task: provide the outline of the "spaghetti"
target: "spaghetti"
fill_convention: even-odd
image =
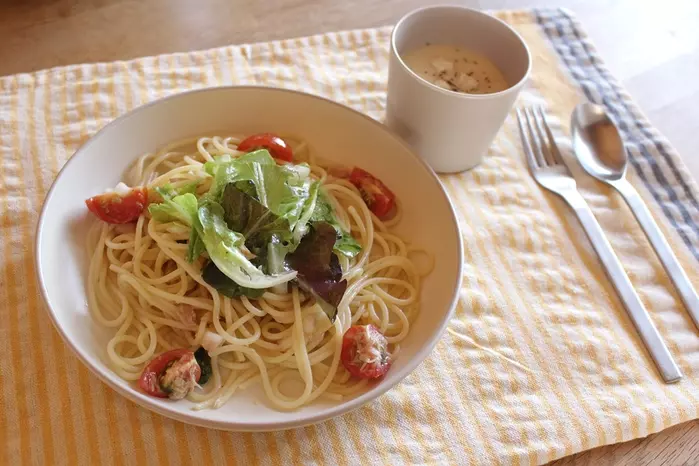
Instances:
[[[218,408],[239,390],[260,382],[271,405],[280,410],[294,410],[320,397],[338,400],[363,390],[369,381],[352,377],[340,362],[344,333],[355,324],[373,324],[385,336],[392,359],[396,356],[418,312],[420,281],[425,272],[418,269],[411,258],[414,250],[390,230],[400,220],[400,208],[390,221],[382,221],[370,211],[357,188],[339,170],[317,161],[306,144],[291,142],[295,162],[306,161],[310,167],[310,177],[321,182],[322,192],[330,204],[338,224],[360,244],[362,250],[354,257],[337,255],[347,287],[337,307],[337,316],[333,323],[315,300],[293,283],[288,289],[267,288],[259,298],[225,296],[203,279],[201,272],[207,257],[201,257],[190,263],[186,258],[191,227],[178,220],[158,221],[145,209],[134,223],[119,225],[96,221],[89,232],[87,244],[90,260],[87,285],[90,313],[100,325],[116,330],[106,347],[110,367],[128,382],[138,380],[147,364],[160,353],[177,348],[196,348],[209,340],[212,373],[209,383],[188,392],[187,398],[195,404],[193,409]],[[238,149],[241,139],[236,137],[203,137],[195,140],[181,141],[139,158],[128,173],[127,180],[132,186],[181,188],[196,182],[196,197],[204,196],[210,189],[213,179],[203,166],[223,155],[234,159],[243,155]]]

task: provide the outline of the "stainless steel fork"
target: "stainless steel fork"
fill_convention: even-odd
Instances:
[[[543,187],[561,196],[576,214],[627,310],[628,314],[665,382],[670,383],[679,381],[683,376],[657,330],[599,224],[593,215],[587,203],[577,189],[576,183],[559,151],[541,108],[534,108],[517,109],[517,117],[528,164],[534,179]]]

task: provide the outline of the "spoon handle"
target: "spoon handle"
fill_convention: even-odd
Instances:
[[[566,199],[574,210],[600,259],[609,277],[626,309],[628,314],[644,344],[655,363],[663,379],[667,383],[678,382],[682,377],[682,373],[674,360],[641,300],[634,289],[632,284],[601,227],[587,204],[577,191],[572,191]]]
[[[623,177],[620,181],[615,181],[613,185],[624,198],[647,236],[669,276],[673,282],[695,325],[699,328],[699,298],[686,273],[677,259],[665,237],[654,220],[649,210],[633,185]]]

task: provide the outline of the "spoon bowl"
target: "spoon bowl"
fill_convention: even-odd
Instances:
[[[571,121],[571,125],[574,149],[580,163],[587,172],[592,176],[603,181],[616,181],[624,178],[627,165],[627,154],[619,133],[614,123],[609,117],[603,107],[588,102],[580,104],[574,110]]]

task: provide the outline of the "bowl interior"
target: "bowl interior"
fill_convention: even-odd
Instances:
[[[269,88],[229,87],[180,94],[142,107],[110,123],[77,151],[58,176],[46,200],[39,223],[36,250],[37,269],[42,291],[51,317],[62,336],[88,367],[113,388],[137,403],[176,419],[217,428],[243,430],[266,430],[291,427],[319,421],[350,410],[383,393],[402,379],[426,357],[445,327],[452,310],[460,280],[461,246],[457,223],[449,201],[436,176],[396,137],[375,121],[336,103],[306,94]],[[89,315],[86,296],[87,254],[84,247],[89,217],[83,200],[116,185],[127,167],[138,156],[176,140],[192,136],[265,131],[296,134],[304,138],[320,156],[335,162],[363,167],[378,176],[394,191],[404,207],[404,216],[397,229],[404,238],[434,255],[435,268],[422,285],[421,311],[394,365],[385,378],[357,397],[339,402],[321,401],[293,412],[280,412],[269,406],[256,386],[238,393],[220,410],[191,411],[191,403],[184,401],[175,403],[145,396],[113,373],[106,363],[106,343],[114,330],[99,327]]]

